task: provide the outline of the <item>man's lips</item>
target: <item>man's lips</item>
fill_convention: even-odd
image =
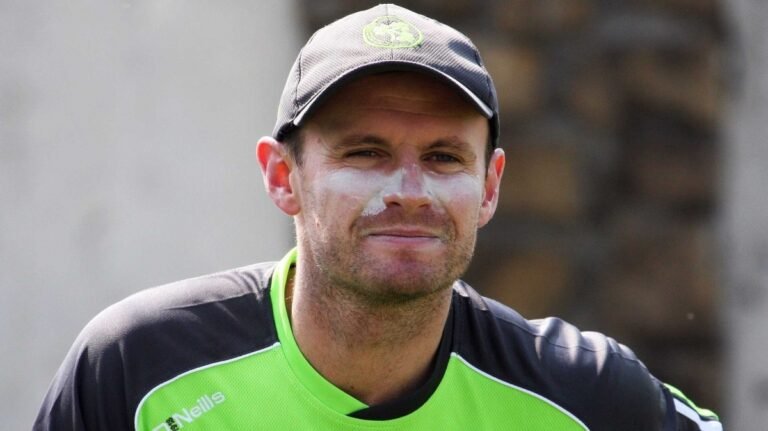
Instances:
[[[452,238],[450,230],[450,221],[446,214],[432,210],[421,212],[417,214],[407,214],[399,207],[390,207],[379,214],[372,216],[361,217],[356,220],[353,227],[354,232],[361,237],[370,237],[374,239],[389,239],[418,240],[437,239],[446,241]]]
[[[433,230],[425,228],[401,227],[396,227],[394,228],[385,228],[371,229],[365,232],[365,236],[384,239],[388,239],[399,240],[397,239],[408,240],[440,239],[441,235]]]
[[[393,231],[391,232],[378,232],[369,234],[369,236],[387,236],[409,238],[434,238],[437,236],[428,233],[414,232],[409,232]]]

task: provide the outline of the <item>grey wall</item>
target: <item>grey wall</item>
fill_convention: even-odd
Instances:
[[[133,0],[90,2],[33,2],[0,0],[0,299],[0,412],[4,429],[28,429],[49,381],[80,328],[103,307],[133,292],[149,286],[262,260],[279,258],[292,243],[290,220],[275,209],[265,195],[252,149],[259,136],[271,132],[280,91],[301,39],[292,2],[276,0],[232,1]]]
[[[729,0],[725,3],[729,7],[739,51],[739,69],[736,79],[737,97],[733,100],[729,115],[723,195],[726,209],[723,220],[723,230],[725,242],[723,253],[728,269],[726,276],[728,288],[725,298],[727,317],[726,351],[729,355],[728,384],[728,428],[735,430],[752,430],[765,429],[768,419],[768,368],[765,363],[768,352],[768,227],[768,79],[768,3],[761,0]]]

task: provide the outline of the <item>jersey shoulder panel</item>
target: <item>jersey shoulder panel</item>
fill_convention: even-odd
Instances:
[[[105,309],[88,324],[79,337],[86,340],[90,353],[97,355],[118,347],[125,353],[144,356],[177,356],[174,351],[183,350],[185,356],[195,356],[202,362],[209,360],[203,356],[240,355],[269,342],[275,337],[267,288],[272,264],[258,264],[250,266],[175,282],[141,291]],[[254,340],[250,346],[242,342],[246,339]]]
[[[136,407],[143,396],[155,386],[183,372],[211,363],[239,356],[272,344],[277,340],[267,286],[275,263],[263,263],[172,283],[139,292],[107,308],[90,321],[78,336],[53,380],[39,413],[34,430],[104,429],[119,430],[123,424],[131,424]]]
[[[493,300],[480,295],[464,282],[454,285],[454,295],[457,302],[457,330],[455,346],[457,353],[478,369],[512,385],[518,386],[544,397],[577,417],[591,430],[631,429],[640,431],[661,429],[664,420],[665,402],[659,383],[647,370],[630,349],[610,338],[595,332],[584,332],[556,317],[529,321],[512,309]]]

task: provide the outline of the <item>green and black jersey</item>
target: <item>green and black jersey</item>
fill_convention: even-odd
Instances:
[[[681,393],[658,382],[629,349],[598,333],[582,332],[558,319],[527,321],[509,308],[483,297],[462,281],[454,283],[451,309],[430,377],[422,386],[404,398],[378,405],[366,405],[333,385],[313,368],[301,353],[293,337],[284,303],[284,289],[288,272],[297,257],[294,250],[279,263],[260,264],[159,287],[136,294],[100,313],[81,333],[53,381],[33,429],[62,431],[279,430],[525,430],[530,431],[615,430],[722,430],[716,416],[691,404]]]

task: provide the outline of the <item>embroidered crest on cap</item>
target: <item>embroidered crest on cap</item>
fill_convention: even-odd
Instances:
[[[387,15],[378,17],[363,28],[363,40],[369,45],[382,48],[410,48],[419,46],[423,40],[423,35],[419,29],[397,16]]]

